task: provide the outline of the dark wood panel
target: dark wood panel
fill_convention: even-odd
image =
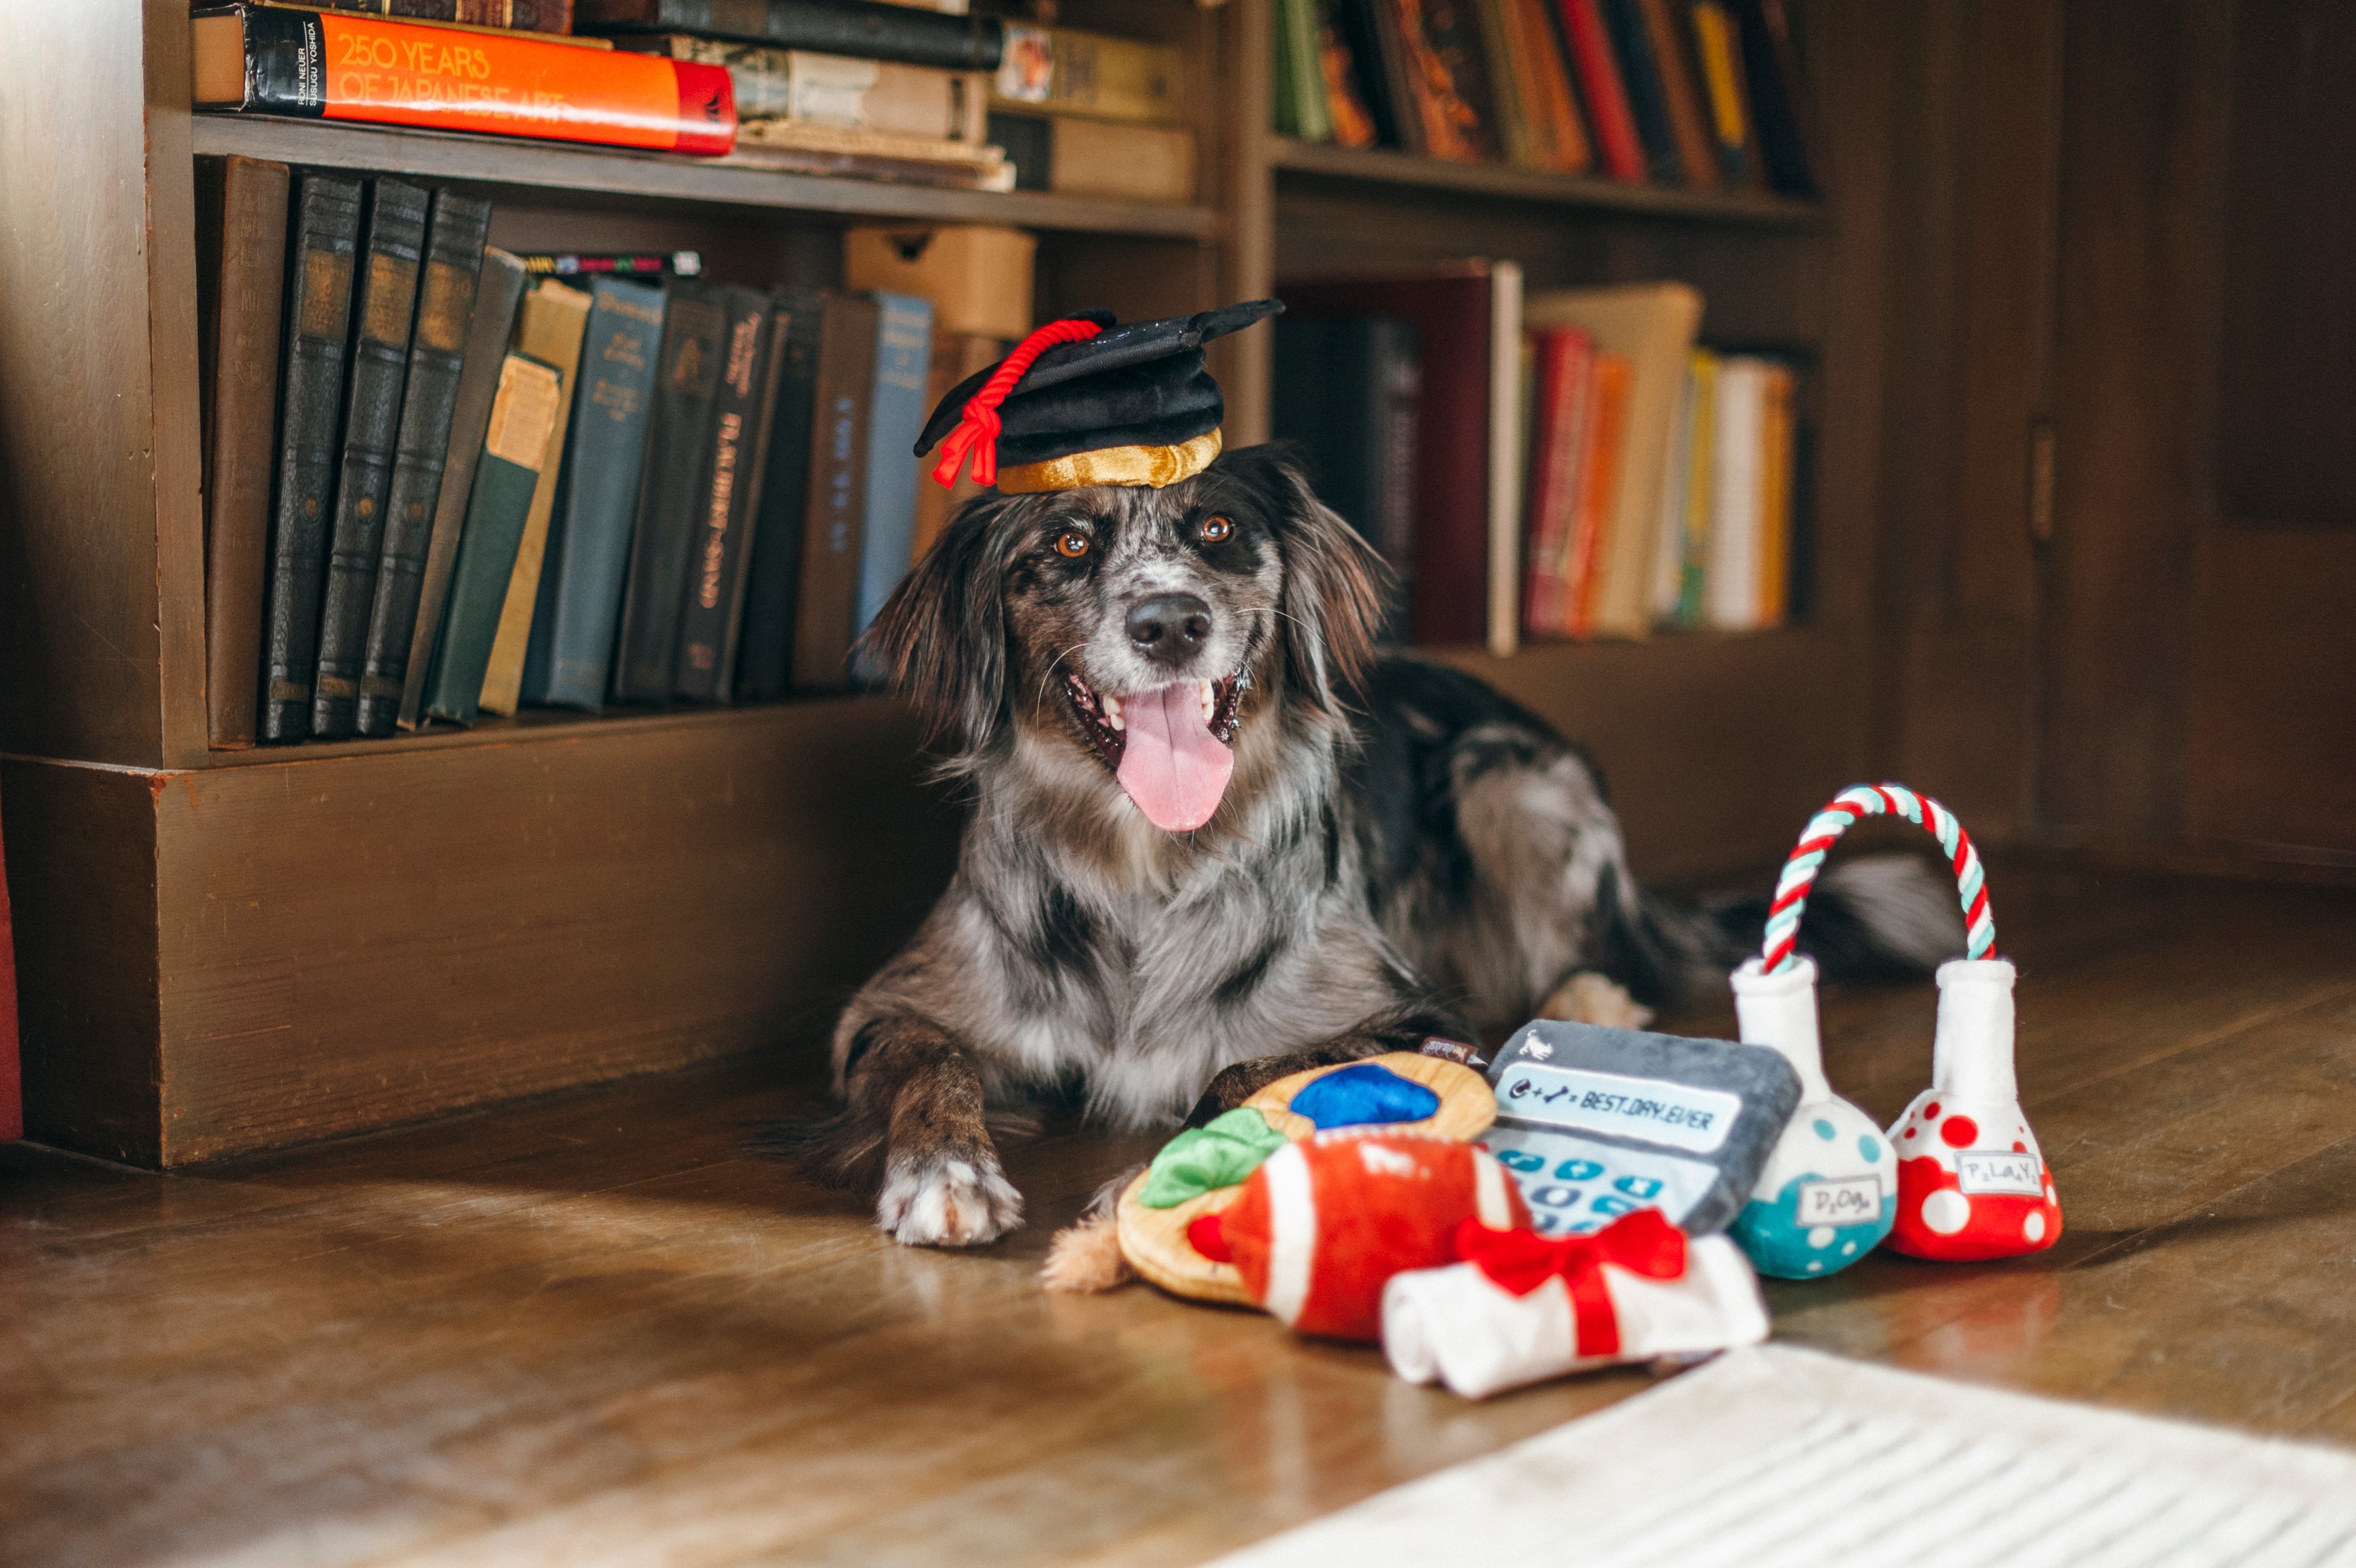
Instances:
[[[0,823],[17,956],[20,1045],[27,1136],[127,1162],[153,1165],[161,1158],[159,954],[155,920],[155,776],[119,768],[0,759]]]
[[[90,0],[90,4],[12,10],[8,48],[0,53],[0,166],[6,219],[0,231],[0,749],[152,766],[164,760],[156,464],[183,463],[164,483],[180,491],[174,524],[183,534],[197,480],[192,405],[186,430],[159,443],[151,371],[145,15],[143,0]],[[172,607],[172,652],[186,653],[184,628],[202,605]],[[193,311],[187,325],[185,394],[193,394]],[[188,295],[193,300],[193,252],[184,231],[176,251],[188,258]]]

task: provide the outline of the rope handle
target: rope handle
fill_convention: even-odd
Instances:
[[[955,484],[958,467],[969,450],[972,454],[971,477],[981,488],[994,486],[997,475],[995,445],[1001,427],[997,409],[1040,355],[1052,347],[1095,338],[1102,329],[1099,324],[1076,317],[1054,321],[1029,333],[967,403],[958,424],[942,441],[942,456],[931,477],[946,489]]]
[[[1966,926],[1968,957],[1978,961],[1992,953],[1996,933],[1981,863],[1969,836],[1954,815],[1939,802],[1894,783],[1852,786],[1841,791],[1810,820],[1783,869],[1766,920],[1762,972],[1776,973],[1794,964],[1794,949],[1806,897],[1833,844],[1850,825],[1864,817],[1889,814],[1912,822],[1933,834],[1948,855],[1957,881],[1960,902]]]

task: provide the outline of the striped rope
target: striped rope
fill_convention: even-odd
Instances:
[[[1833,844],[1850,825],[1863,817],[1887,814],[1911,821],[1933,834],[1946,853],[1954,873],[1966,927],[1968,957],[1984,960],[1993,952],[1995,929],[1981,863],[1967,833],[1954,816],[1939,802],[1893,783],[1847,788],[1811,819],[1782,872],[1766,922],[1762,970],[1768,974],[1790,968],[1806,897]]]

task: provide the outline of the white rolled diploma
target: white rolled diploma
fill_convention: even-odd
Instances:
[[[1383,1346],[1396,1373],[1414,1383],[1441,1383],[1463,1398],[1477,1399],[1523,1385],[1603,1366],[1752,1345],[1766,1339],[1770,1324],[1755,1274],[1737,1246],[1721,1234],[1689,1240],[1686,1273],[1675,1281],[1655,1281],[1606,1263],[1601,1273],[1617,1317],[1621,1347],[1611,1356],[1581,1356],[1577,1349],[1575,1315],[1565,1281],[1552,1276],[1526,1296],[1515,1296],[1494,1283],[1472,1262],[1403,1273],[1388,1281],[1382,1298]]]

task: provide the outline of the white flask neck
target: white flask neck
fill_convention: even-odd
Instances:
[[[1831,1099],[1832,1091],[1823,1068],[1816,991],[1817,970],[1811,960],[1799,957],[1787,968],[1772,974],[1762,972],[1762,960],[1755,956],[1746,961],[1730,977],[1738,1014],[1740,1043],[1772,1048],[1786,1058],[1800,1079],[1802,1104]]]
[[[1936,977],[1940,992],[1934,1047],[1933,1085],[1942,1092],[1966,1100],[2016,1102],[2014,984],[2017,972],[2009,961],[1991,960],[1953,960],[1940,966]]]

